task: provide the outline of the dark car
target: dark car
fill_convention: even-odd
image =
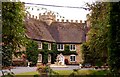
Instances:
[[[85,63],[87,64],[84,64],[84,68],[89,68],[93,66],[89,63]]]

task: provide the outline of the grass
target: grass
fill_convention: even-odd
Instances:
[[[54,71],[60,74],[58,75],[69,75],[73,73],[76,75],[104,75],[108,73],[110,71],[104,70],[79,70],[75,72],[72,71],[74,70],[56,70]],[[21,77],[19,76],[26,77],[26,74],[28,76],[29,74],[29,77],[36,77],[33,75],[41,75],[36,71],[32,72],[28,72],[17,74],[16,77]]]
[[[15,75],[35,75],[35,74],[39,75],[39,73],[35,71],[31,72],[27,72],[18,74]]]
[[[77,76],[78,75],[104,75],[108,73],[110,71],[105,70],[107,71],[103,70],[79,70],[76,72],[74,72]],[[60,70],[55,71],[57,72],[61,75],[71,75],[69,74],[73,73],[73,71],[71,70],[64,70],[66,71]]]
[[[16,73],[15,77],[36,77],[33,75],[38,75],[40,74],[36,71],[32,71],[34,72],[28,72],[17,74]]]

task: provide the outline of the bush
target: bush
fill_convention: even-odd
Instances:
[[[40,73],[46,73],[46,66],[42,65],[37,67],[37,71]]]

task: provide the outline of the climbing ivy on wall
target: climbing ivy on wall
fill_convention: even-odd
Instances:
[[[64,49],[65,47],[65,50],[63,51],[58,51],[57,48],[57,44],[55,43],[51,43],[51,50],[48,50],[48,43],[46,42],[41,43],[43,44],[43,49],[39,50],[39,51],[42,55],[43,56],[42,61],[44,64],[48,63],[48,54],[51,54],[52,58],[51,56],[51,60],[52,62],[50,63],[54,63],[56,60],[57,54],[63,53],[61,54],[65,55],[69,55],[73,54],[77,55],[77,52],[75,51],[70,51],[69,49],[69,45],[65,45]]]
[[[29,44],[28,42],[26,49],[27,60],[30,62],[32,62],[32,64],[30,65],[35,66],[36,65],[38,58],[38,46],[37,42],[33,41],[34,40],[29,40]]]
[[[65,47],[64,51],[58,51],[58,54],[62,53],[64,55],[69,55],[73,54],[77,55],[77,52],[75,51],[70,51],[69,46],[70,45],[65,45],[64,49]]]

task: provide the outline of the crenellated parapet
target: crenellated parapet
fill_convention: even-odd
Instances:
[[[56,22],[60,22],[73,23],[86,23],[86,21],[78,20],[74,20],[62,19],[56,19]]]
[[[49,12],[45,13],[41,13],[37,16],[26,13],[26,17],[29,19],[30,18],[41,21],[45,22],[49,25],[53,22],[60,22],[73,23],[87,23],[87,21],[78,20],[74,20],[62,19],[56,19],[56,15],[53,14],[55,13]]]

